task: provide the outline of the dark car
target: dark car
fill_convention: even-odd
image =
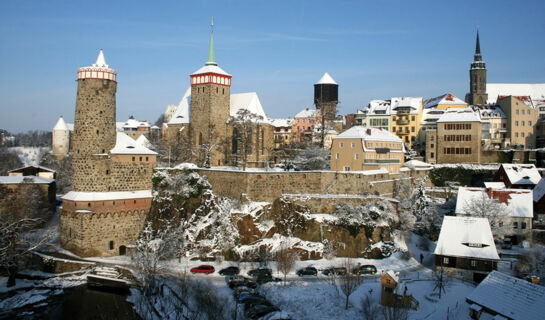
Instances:
[[[257,319],[264,316],[268,314],[279,310],[278,308],[274,306],[264,305],[256,305],[246,311],[246,316],[250,319]]]
[[[353,271],[354,274],[376,274],[377,272],[377,270],[375,266],[373,265],[361,265],[361,266],[354,268]]]
[[[227,276],[238,275],[240,271],[241,270],[237,267],[235,266],[231,266],[220,270],[219,273],[219,274],[223,276]]]
[[[269,268],[259,268],[257,269],[253,269],[248,272],[248,275],[252,276],[265,275],[272,275],[272,270]]]
[[[233,276],[229,281],[228,279],[228,284],[229,288],[233,289],[236,288],[243,286],[250,288],[256,288],[257,286],[256,282],[251,279],[240,276]]]
[[[311,275],[316,276],[317,276],[318,271],[317,270],[315,267],[307,267],[297,270],[296,274],[299,276]]]
[[[346,275],[347,271],[345,267],[331,267],[322,271],[323,274],[327,276],[332,275]]]
[[[197,273],[211,274],[212,273],[215,271],[214,267],[210,265],[200,265],[200,266],[190,269],[190,272],[194,274]]]
[[[271,276],[273,275],[265,274],[260,274],[255,277],[255,281],[260,285],[269,282],[278,282],[282,281],[281,279]]]

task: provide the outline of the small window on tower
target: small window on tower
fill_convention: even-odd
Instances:
[[[99,135],[99,130],[96,130],[96,134]]]
[[[222,94],[225,94],[225,90],[226,89],[222,88]]]
[[[113,250],[114,246],[114,242],[113,241],[109,241],[109,249],[112,250]]]

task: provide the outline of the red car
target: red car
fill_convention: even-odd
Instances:
[[[214,273],[215,269],[213,266],[209,265],[200,265],[200,266],[190,269],[190,272],[194,274],[196,273],[200,273],[209,274]]]

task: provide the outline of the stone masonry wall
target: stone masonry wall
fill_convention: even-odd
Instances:
[[[151,178],[156,164],[156,155],[112,155],[110,165],[110,179],[109,184],[110,190],[121,191],[126,191],[147,190],[152,189],[152,182]]]
[[[81,256],[112,256],[120,254],[120,247],[133,245],[144,226],[145,220],[151,206],[151,198],[133,199],[110,201],[78,202],[63,200],[63,207],[60,212],[61,240],[61,246]]]
[[[105,169],[104,158],[96,155],[106,153],[114,147],[116,142],[116,96],[117,82],[108,80],[88,79],[79,79],[78,85],[73,137],[73,174],[72,178],[74,191],[107,191],[107,184],[102,182]]]
[[[202,169],[198,172],[209,179],[215,193],[221,196],[240,199],[243,195],[254,201],[267,201],[272,202],[283,194],[349,194],[360,195],[369,194],[392,195],[395,183],[402,179],[408,179],[415,184],[427,174],[426,170],[407,171],[400,174],[378,174],[366,175],[356,172],[317,171],[297,172],[256,172],[226,171],[210,169]]]

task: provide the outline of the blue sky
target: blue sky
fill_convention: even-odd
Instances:
[[[94,63],[99,49],[103,47],[108,64],[118,71],[117,113],[118,121],[123,121],[131,115],[154,122],[169,104],[177,104],[189,83],[189,75],[203,65],[207,57],[210,17],[214,15],[216,55],[219,65],[233,76],[232,93],[256,91],[268,115],[272,117],[292,116],[313,103],[313,84],[327,71],[339,84],[340,113],[351,113],[372,99],[387,99],[393,96],[421,96],[427,98],[450,92],[463,99],[468,89],[468,69],[473,57],[476,25],[480,28],[482,53],[488,67],[488,82],[545,83],[545,1],[215,1],[3,1],[0,6],[0,127],[16,133],[33,129],[50,130],[60,114],[68,121],[73,121],[77,83],[76,68]]]

